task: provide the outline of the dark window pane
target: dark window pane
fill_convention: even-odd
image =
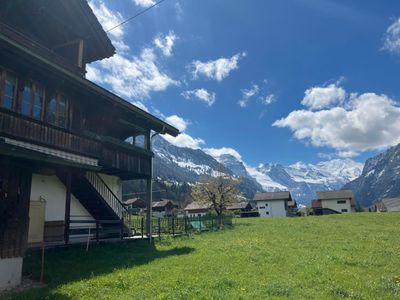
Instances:
[[[21,113],[28,116],[31,114],[31,110],[32,92],[31,86],[32,85],[28,84],[24,86],[22,93],[22,102]]]
[[[16,83],[16,77],[10,74],[7,74],[6,77],[5,84],[5,88],[3,105],[5,108],[12,109],[13,107],[14,99],[15,95]]]
[[[34,105],[33,118],[41,120],[43,102],[44,92],[42,88],[37,86],[36,85],[34,100]]]
[[[47,117],[47,121],[52,124],[56,124],[56,116],[57,106],[57,102],[55,97],[51,97],[51,98],[48,104]]]
[[[58,125],[62,127],[66,127],[66,100],[65,96],[62,96],[60,97],[59,108]]]

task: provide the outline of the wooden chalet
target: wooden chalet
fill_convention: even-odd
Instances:
[[[123,226],[126,209],[121,201],[121,184],[123,180],[144,179],[147,183],[147,212],[151,214],[151,194],[152,162],[151,139],[152,133],[168,134],[175,136],[180,132],[175,128],[97,85],[85,79],[85,64],[113,56],[115,49],[85,0],[13,0],[0,2],[0,275],[0,290],[18,284],[21,274],[22,258],[28,245],[33,245],[44,238],[46,242],[71,243],[71,233],[83,234],[88,227],[94,227],[97,239],[111,237],[120,227],[119,236],[129,235],[129,228]],[[143,147],[135,143],[138,137],[145,140]]]
[[[174,215],[174,209],[180,208],[179,207],[179,205],[178,205],[171,200],[167,199],[160,199],[160,201],[154,202],[152,206],[153,216],[160,217],[170,217]]]

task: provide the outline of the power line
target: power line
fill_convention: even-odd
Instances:
[[[154,7],[159,5],[160,4],[166,0],[161,0],[141,11],[135,15],[125,20],[111,28],[105,31],[107,33],[121,26],[135,18],[143,14],[148,11]]]

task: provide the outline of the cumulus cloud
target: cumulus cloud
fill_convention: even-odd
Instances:
[[[112,11],[106,6],[102,0],[92,0],[88,2],[91,8],[98,19],[104,30],[108,30],[121,23],[124,19],[121,13]],[[121,26],[114,29],[108,33],[111,38],[120,39],[123,37],[124,33],[123,28],[125,27]]]
[[[222,155],[231,155],[237,159],[237,160],[242,161],[242,158],[238,151],[235,150],[235,149],[228,147],[224,147],[220,148],[205,148],[202,150],[216,159],[216,160],[220,161]]]
[[[189,135],[185,133],[180,133],[177,137],[173,137],[168,135],[163,136],[167,141],[176,146],[181,147],[196,149],[199,149],[201,145],[205,143],[203,139],[198,138],[194,138]]]
[[[382,49],[392,53],[399,54],[400,52],[400,18],[399,18],[393,22],[387,29],[385,34],[384,35],[384,40]]]
[[[317,147],[330,147],[336,150],[338,155],[342,157],[351,157],[356,155],[361,152],[371,150],[380,150],[393,145],[400,143],[400,107],[396,102],[385,95],[380,95],[373,93],[360,94],[362,95],[352,94],[348,97],[346,104],[342,104],[335,107],[326,108],[314,111],[315,106],[311,106],[307,109],[298,110],[291,112],[288,116],[274,122],[273,126],[290,129],[296,139],[307,141]]]
[[[322,87],[314,87],[306,90],[305,95],[301,103],[305,106],[313,110],[316,110],[330,107],[333,105],[342,104],[346,97],[346,91],[336,83],[337,84],[330,84],[326,86]]]
[[[153,48],[149,47],[142,49],[139,55],[135,55],[131,53],[131,49],[123,41],[124,34],[123,27],[119,27],[109,33],[110,37],[117,49],[117,54],[110,58],[91,64],[88,68],[87,79],[99,83],[107,85],[119,96],[126,97],[133,103],[148,98],[151,92],[165,91],[168,87],[179,84],[179,82],[171,78],[161,67],[158,62],[158,58]],[[108,28],[113,26],[123,20],[122,15],[118,12],[111,11],[102,1],[96,1],[94,0],[89,3],[104,28]],[[170,41],[172,37],[169,37],[167,42],[161,44],[166,46],[165,51],[171,50],[172,46]],[[171,49],[167,48],[171,45]]]
[[[117,54],[110,58],[101,61],[95,64],[97,69],[102,75],[102,82],[110,85],[113,91],[121,96],[130,98],[139,99],[148,98],[151,92],[162,91],[166,90],[170,85],[178,85],[178,82],[169,77],[166,73],[162,71],[158,65],[156,56],[152,48],[144,48],[139,56],[134,56],[128,57],[124,55]]]
[[[182,132],[185,131],[189,123],[182,118],[176,115],[172,115],[166,118],[165,117],[165,121],[173,126],[175,126],[178,130]]]
[[[181,94],[184,98],[188,100],[193,99],[193,97],[194,97],[201,101],[205,102],[208,106],[212,106],[214,104],[216,97],[215,93],[211,92],[213,93],[208,92],[206,89],[202,88],[200,89],[192,90],[188,90],[181,93]]]
[[[133,0],[135,4],[135,5],[139,6],[143,8],[147,8],[157,3],[153,0]]]
[[[239,68],[238,63],[240,59],[246,56],[246,52],[236,54],[229,58],[220,58],[216,60],[211,60],[206,62],[202,62],[198,60],[192,62],[189,67],[193,76],[196,80],[200,75],[213,80],[221,81],[229,75],[231,71]]]
[[[161,34],[156,37],[153,42],[155,46],[161,50],[164,56],[171,56],[172,54],[172,49],[177,39],[177,37],[173,31],[170,31],[167,36],[166,34],[165,36]]]
[[[259,86],[257,84],[253,84],[251,88],[249,89],[241,89],[242,97],[238,102],[239,106],[243,108],[246,107],[247,107],[249,100],[253,97],[259,94],[260,90]]]

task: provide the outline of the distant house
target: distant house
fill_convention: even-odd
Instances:
[[[125,207],[127,208],[129,212],[134,213],[139,213],[144,211],[146,207],[146,202],[140,198],[131,198],[124,202]]]
[[[160,201],[156,202],[153,203],[152,208],[153,214],[154,216],[162,218],[163,217],[169,217],[174,215],[173,210],[180,207],[171,200],[167,199],[160,199]]]
[[[257,209],[259,213],[260,217],[286,217],[288,214],[288,202],[293,201],[293,200],[289,191],[285,191],[283,192],[275,192],[257,193],[254,198],[254,201],[256,204]]]
[[[294,200],[287,202],[287,206],[288,216],[297,216],[298,209],[297,202]]]
[[[184,208],[184,209],[186,216],[191,217],[198,217],[203,216],[209,213],[211,209],[211,204],[207,204],[198,202],[193,202],[189,204]]]
[[[378,202],[374,205],[373,210],[377,212],[400,212],[400,197],[396,197],[398,198],[386,198]]]
[[[312,201],[312,208],[315,215],[339,214],[344,213],[350,213],[355,211],[355,201],[353,193],[351,190],[339,190],[335,191],[323,191],[317,192],[317,199]]]

